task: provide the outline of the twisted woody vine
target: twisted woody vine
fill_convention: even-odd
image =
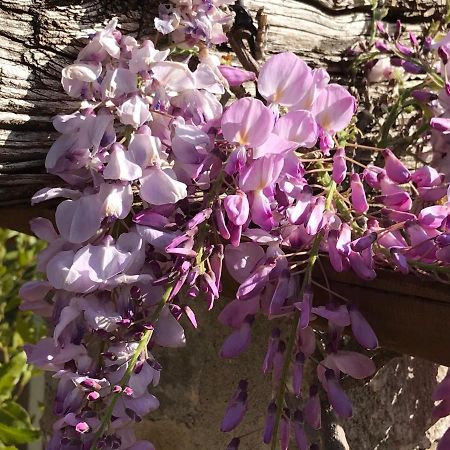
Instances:
[[[312,68],[290,51],[268,57],[256,73],[222,63],[214,47],[225,43],[234,18],[230,0],[174,1],[161,7],[155,22],[158,39],[139,41],[120,32],[116,18],[91,37],[74,62],[62,71],[62,85],[68,96],[81,100],[79,111],[55,117],[52,124],[60,134],[46,157],[46,171],[62,178],[61,186],[42,189],[33,196],[33,204],[59,198],[54,223],[41,217],[31,222],[33,232],[49,244],[38,256],[38,270],[46,274],[46,281],[29,281],[21,287],[22,307],[49,319],[52,335],[26,348],[29,363],[52,373],[58,384],[53,409],[56,419],[47,449],[105,449],[154,450],[153,443],[136,440],[132,426],[159,407],[159,401],[152,393],[153,386],[164,382],[164,370],[154,355],[156,346],[175,348],[188,344],[181,322],[197,328],[196,304],[220,309],[219,321],[230,329],[217,357],[236,358],[249,347],[255,321],[262,321],[269,337],[261,370],[269,377],[273,392],[261,414],[266,417],[258,448],[306,450],[320,448],[316,432],[321,426],[321,397],[326,399],[335,414],[345,419],[352,415],[352,403],[341,385],[343,377],[366,380],[376,369],[371,357],[379,342],[367,320],[353,304],[314,279],[315,267],[326,257],[335,272],[352,271],[364,280],[374,279],[380,266],[402,274],[415,273],[447,280],[450,270],[450,206],[447,177],[450,171],[450,90],[449,75],[450,37],[439,26],[420,35],[378,22],[370,49],[356,46],[350,50],[365,69],[368,81],[410,80],[402,88],[396,107],[379,126],[382,146],[363,146],[357,124],[358,102],[348,89],[331,81],[326,69]],[[231,396],[217,431],[231,434],[227,450],[237,450],[245,440],[238,428],[251,404],[252,384],[242,379]],[[410,146],[428,146],[420,161],[406,163],[387,143],[402,111],[401,101],[407,102],[415,121],[406,132]],[[450,378],[446,376],[434,393],[436,419],[450,414]],[[224,272],[237,283],[233,301],[221,299]],[[302,379],[306,363],[316,368],[315,383]],[[317,288],[330,293],[327,305],[315,302]],[[450,435],[447,431],[438,444],[438,450],[450,449]],[[368,165],[357,158],[361,151],[372,156]],[[359,344],[347,350],[348,333]],[[318,320],[327,325],[317,329]]]

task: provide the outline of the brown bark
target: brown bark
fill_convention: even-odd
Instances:
[[[54,178],[44,174],[43,163],[47,151],[55,137],[50,121],[54,114],[71,112],[77,108],[77,102],[66,96],[60,85],[60,70],[74,59],[78,49],[84,42],[81,37],[113,16],[118,16],[123,32],[147,36],[153,33],[152,22],[158,1],[154,0],[144,2],[139,0],[3,0],[0,4],[0,208],[9,208],[13,206],[28,206],[31,193],[43,186],[56,183]],[[366,0],[248,0],[247,5],[254,14],[263,5],[268,16],[269,26],[267,48],[268,53],[290,50],[297,53],[315,65],[327,65],[329,70],[337,74],[343,73],[347,65],[342,60],[342,53],[350,45],[369,32],[371,17],[370,3]],[[445,0],[395,0],[384,3],[390,8],[387,20],[393,23],[399,18],[417,28],[421,22],[426,22],[437,16]],[[15,228],[23,227],[24,223],[16,222]],[[3,218],[8,211],[3,211]]]

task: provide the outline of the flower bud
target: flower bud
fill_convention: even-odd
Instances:
[[[412,91],[411,92],[411,96],[419,102],[428,103],[437,99],[438,97],[435,93],[422,89],[416,89]]]
[[[431,128],[432,128],[443,133],[443,134],[447,134],[450,133],[450,119],[444,118],[438,117],[440,118],[433,118],[430,120],[430,124]]]
[[[236,399],[231,402],[228,406],[221,424],[220,431],[225,432],[229,432],[236,428],[241,422],[246,412],[247,392],[242,390],[238,395]]]
[[[317,430],[321,428],[321,410],[320,401],[318,393],[318,389],[317,385],[312,385],[310,388],[310,395],[308,399],[305,404],[303,412],[306,421],[313,429]]]
[[[354,208],[357,213],[361,214],[366,212],[369,208],[367,201],[366,196],[363,185],[360,178],[359,174],[355,173],[351,175],[351,201]]]
[[[357,342],[365,348],[370,349],[374,349],[378,347],[378,340],[371,326],[370,325],[355,305],[349,303],[348,307],[351,323],[352,332]]]
[[[280,426],[280,444],[281,450],[288,450],[289,445],[290,431],[290,413],[289,409],[285,408],[281,417]]]
[[[265,424],[264,428],[263,441],[264,444],[268,444],[270,443],[272,439],[274,426],[275,422],[275,416],[277,409],[276,405],[273,401],[268,406],[268,407]]]
[[[404,61],[402,64],[402,66],[405,71],[406,72],[412,74],[423,74],[425,73],[425,69],[423,67],[416,64],[412,63],[408,61]]]
[[[330,369],[325,370],[326,386],[326,390],[329,401],[336,413],[338,415],[345,418],[348,418],[352,416],[352,405],[350,400],[339,384],[334,371]]]
[[[304,423],[303,415],[300,410],[296,410],[294,414],[294,434],[297,447],[298,450],[308,450],[308,442],[304,428],[303,421]]]
[[[399,249],[395,248],[391,248],[390,250],[390,254],[393,262],[395,266],[399,269],[401,273],[406,274],[410,273],[409,272],[409,266],[406,257],[401,253]]]
[[[303,371],[305,359],[305,355],[300,352],[295,355],[295,361],[293,367],[293,375],[292,386],[294,394],[300,398],[303,379]]]
[[[343,182],[346,176],[347,171],[347,167],[345,157],[345,150],[342,148],[338,148],[333,156],[333,165],[332,178],[335,183],[339,184]]]
[[[223,65],[219,65],[218,68],[223,77],[226,79],[230,87],[236,87],[241,85],[245,82],[250,81],[255,81],[256,77],[254,72],[250,72],[242,69],[230,66]]]
[[[350,245],[353,251],[357,252],[361,252],[366,249],[368,248],[376,241],[377,237],[377,233],[375,232],[371,232],[353,241]]]
[[[419,43],[417,37],[415,33],[410,31],[409,33],[408,31],[408,37],[410,42],[413,47],[418,47]]]
[[[385,169],[388,176],[392,181],[396,182],[401,184],[406,183],[411,179],[411,175],[408,169],[404,165],[394,154],[390,149],[385,149],[382,153],[383,157],[385,161]]]
[[[379,51],[383,53],[388,53],[390,50],[388,45],[386,41],[379,39],[375,42],[375,48]]]
[[[248,315],[245,319],[240,328],[232,332],[227,338],[224,342],[220,351],[220,356],[223,358],[232,358],[236,357],[244,351],[245,351],[250,343],[251,337],[251,327],[254,320],[254,316]]]
[[[399,52],[406,56],[411,56],[413,53],[412,49],[405,45],[397,41],[395,44],[396,47]]]
[[[270,372],[273,366],[273,359],[278,346],[280,335],[280,328],[273,328],[269,340],[267,351],[264,360],[262,369],[264,374]]]

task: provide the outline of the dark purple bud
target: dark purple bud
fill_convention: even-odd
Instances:
[[[445,84],[445,91],[448,96],[450,96],[450,82],[446,81]]]
[[[408,73],[413,74],[423,74],[426,72],[424,68],[423,67],[416,64],[412,63],[408,61],[404,61],[402,65],[403,69]]]
[[[282,308],[284,304],[287,299],[289,292],[289,288],[290,274],[289,270],[283,270],[279,276],[277,284],[270,303],[269,309],[269,313],[272,317],[278,315],[282,313]]]
[[[438,55],[440,58],[443,64],[446,65],[448,62],[450,55],[448,48],[445,46],[443,45],[438,48]]]
[[[284,361],[284,354],[286,347],[285,341],[280,340],[278,346],[277,351],[276,351],[273,359],[273,363],[272,382],[274,387],[278,386],[281,377]]]
[[[236,330],[231,333],[224,342],[220,351],[220,356],[223,358],[232,358],[236,357],[244,351],[246,350],[250,343],[251,337],[251,327],[254,320],[254,316],[247,316],[239,329]]]
[[[301,391],[303,379],[303,372],[305,359],[305,355],[300,352],[296,354],[294,363],[293,368],[293,377],[292,384],[293,392],[297,397],[301,397]]]
[[[435,238],[435,242],[441,247],[444,247],[450,245],[450,233],[443,233],[441,234]]]
[[[237,437],[236,437],[232,439],[228,445],[227,444],[226,450],[238,450],[240,443],[240,439]]]
[[[277,409],[275,402],[271,402],[268,407],[263,436],[263,442],[264,444],[268,444],[270,443],[272,439],[274,426],[275,422],[275,416]]]
[[[395,67],[402,67],[403,63],[403,60],[398,57],[391,57],[390,60],[391,65]]]
[[[320,448],[318,444],[314,443],[312,445],[311,443],[310,450],[320,450]]]
[[[366,249],[370,247],[377,240],[377,236],[378,236],[376,232],[370,232],[365,235],[353,241],[350,245],[353,251],[357,252],[361,252]]]
[[[273,366],[273,359],[278,346],[280,335],[280,328],[273,328],[269,339],[267,351],[264,360],[262,369],[263,373],[267,373],[271,371]]]
[[[309,285],[305,287],[301,304],[301,312],[299,322],[299,327],[304,330],[309,324],[311,316],[311,311],[313,300],[314,294],[311,286]]]
[[[291,423],[290,418],[290,413],[289,409],[285,408],[282,415],[280,423],[280,444],[281,450],[288,450],[289,445],[290,431],[290,427]]]
[[[418,47],[419,43],[418,39],[415,33],[410,31],[409,33],[408,31],[408,37],[410,42],[413,47]]]
[[[313,429],[317,430],[321,428],[321,410],[320,401],[318,393],[318,389],[317,385],[312,385],[310,388],[310,395],[308,399],[305,404],[303,412],[304,413],[304,417],[306,421]]]
[[[332,178],[337,185],[343,182],[346,176],[347,171],[347,167],[345,157],[345,150],[342,148],[338,148],[333,156],[333,165]]]
[[[359,344],[368,349],[374,349],[378,347],[378,340],[372,328],[358,309],[355,305],[349,303],[348,307],[351,323],[352,332],[355,338]]]
[[[385,162],[385,170],[389,178],[393,181],[400,184],[406,183],[411,180],[411,175],[408,169],[404,165],[394,154],[390,149],[386,149],[382,152]]]
[[[308,442],[304,428],[303,423],[304,422],[302,413],[300,410],[296,410],[294,414],[294,434],[297,447],[298,450],[308,450]]]
[[[391,50],[390,49],[386,41],[379,39],[375,42],[375,48],[379,51],[383,53],[387,53]]]
[[[437,94],[434,93],[423,89],[416,89],[412,91],[411,92],[411,96],[419,102],[428,103],[437,99],[438,98]]]
[[[221,424],[220,431],[225,432],[231,431],[237,427],[241,422],[246,412],[247,392],[242,390],[239,393],[237,397],[230,402],[228,406]]]
[[[352,416],[352,404],[350,400],[339,384],[339,383],[333,370],[329,369],[325,370],[326,385],[326,389],[328,398],[333,408],[338,415],[342,417],[348,418]]]
[[[413,54],[413,50],[409,47],[397,41],[395,44],[396,47],[398,51],[404,55],[409,56],[410,56]]]

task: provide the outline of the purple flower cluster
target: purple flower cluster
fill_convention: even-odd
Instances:
[[[159,7],[159,17],[155,19],[155,27],[161,34],[166,35],[170,34],[172,40],[180,47],[192,47],[197,44],[209,45],[218,45],[226,42],[227,38],[225,33],[230,29],[233,22],[234,15],[227,6],[233,4],[235,0],[170,0],[166,3],[162,3]]]
[[[339,272],[350,268],[363,279],[374,279],[376,265],[388,266],[400,272],[446,268],[450,262],[449,203],[440,201],[448,192],[442,176],[434,169],[425,166],[411,173],[389,148],[382,151],[384,167],[369,165],[361,171],[345,150],[352,145],[339,135],[350,124],[356,110],[356,99],[342,86],[332,83],[325,69],[312,69],[292,52],[275,55],[262,66],[256,82],[258,98],[242,97],[223,107],[219,99],[227,88],[257,78],[247,72],[220,66],[204,51],[194,71],[186,63],[171,61],[169,51],[157,51],[151,41],[139,42],[118,32],[114,19],[81,51],[75,63],[63,70],[62,85],[68,94],[84,101],[79,111],[54,118],[54,126],[61,134],[49,151],[46,162],[48,172],[60,176],[65,186],[46,188],[34,194],[33,203],[62,197],[55,214],[56,230],[50,221],[40,218],[32,222],[33,231],[49,245],[39,256],[38,269],[46,274],[47,281],[27,283],[22,289],[23,307],[50,318],[54,335],[26,348],[29,362],[53,373],[58,382],[54,411],[58,418],[48,449],[154,449],[150,442],[136,442],[131,427],[159,405],[149,390],[159,382],[161,366],[154,354],[155,346],[178,347],[186,343],[180,319],[185,318],[197,328],[194,303],[198,297],[211,309],[220,297],[223,272],[227,271],[238,285],[235,299],[223,307],[218,319],[232,330],[219,351],[222,358],[235,358],[249,347],[254,322],[264,316],[292,324],[272,329],[262,371],[271,375],[275,396],[269,402],[262,442],[287,449],[292,433],[300,450],[308,448],[304,426],[318,429],[321,425],[320,388],[324,391],[337,415],[351,417],[352,404],[339,384],[342,374],[361,380],[376,371],[368,355],[343,348],[344,331],[349,330],[363,349],[376,349],[378,341],[368,322],[352,304],[331,294],[328,305],[315,303],[314,266],[320,256],[327,253],[333,268]],[[252,388],[242,380],[230,401],[220,427],[223,432],[233,431],[245,417]],[[180,22],[215,17],[214,3],[177,3],[167,23],[179,16]],[[306,396],[303,369],[306,362],[317,365],[317,381]],[[314,326],[320,318],[328,327],[321,335],[323,351],[319,353]],[[190,39],[215,41],[211,34],[192,34],[185,25],[177,29]],[[236,436],[227,447],[236,450],[243,437]]]

